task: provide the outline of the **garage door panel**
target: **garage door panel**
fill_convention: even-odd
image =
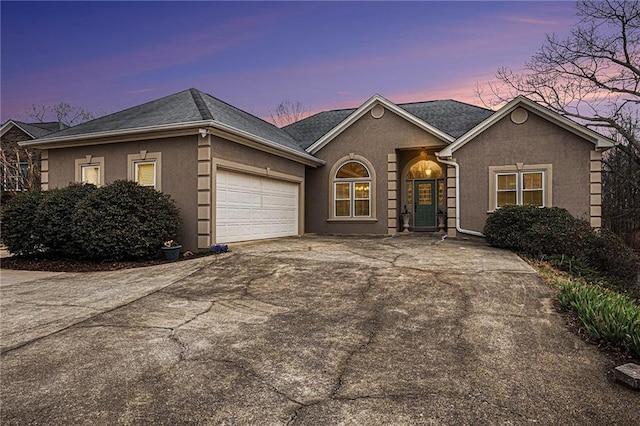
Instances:
[[[299,185],[295,183],[257,176],[221,170],[216,177],[216,242],[223,243],[298,235],[298,203]]]

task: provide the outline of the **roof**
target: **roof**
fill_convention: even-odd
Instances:
[[[438,100],[398,104],[396,106],[418,119],[450,136],[454,139],[459,137],[492,114],[491,110],[453,100]],[[357,108],[321,112],[284,127],[286,131],[299,141],[303,148],[308,148],[356,112]],[[376,94],[373,99],[379,98],[385,99]]]
[[[15,120],[8,120],[2,127],[1,134],[4,135],[12,127],[17,127],[33,139],[39,138],[50,134],[59,131],[61,124],[58,122],[49,122],[27,123]],[[66,126],[63,123],[62,126]]]
[[[181,128],[214,127],[237,134],[269,147],[284,150],[317,162],[321,162],[308,154],[304,150],[289,133],[257,117],[196,89],[192,88],[174,94],[80,124],[52,134],[42,136],[35,141],[24,143],[25,146],[39,146],[44,147],[55,142],[84,141],[88,138],[94,138],[137,133],[154,130],[168,130]]]

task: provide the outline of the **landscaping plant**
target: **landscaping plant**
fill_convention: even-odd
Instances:
[[[599,340],[605,340],[629,350],[637,355],[640,355],[640,305],[630,298],[610,290],[572,280],[555,281],[560,291],[558,299],[562,307],[566,309],[571,308],[583,324],[586,332],[592,337]]]
[[[42,255],[104,261],[135,260],[150,259],[160,255],[160,247],[164,241],[176,239],[181,222],[179,211],[172,200],[167,196],[149,187],[143,187],[131,181],[116,181],[110,184],[97,188],[91,185],[75,184],[65,188],[48,191],[19,194],[9,202],[2,213],[2,240],[11,253],[19,255]]]

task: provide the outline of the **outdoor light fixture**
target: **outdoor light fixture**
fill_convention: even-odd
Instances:
[[[202,138],[205,138],[209,133],[209,131],[207,129],[201,128],[200,127],[199,132]]]

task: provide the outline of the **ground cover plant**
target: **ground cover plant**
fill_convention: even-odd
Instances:
[[[3,234],[1,239],[12,254],[30,257],[62,258],[101,261],[146,260],[160,256],[160,248],[164,241],[176,239],[181,221],[179,211],[172,200],[167,196],[151,188],[141,186],[129,181],[117,181],[98,188],[91,185],[71,185],[66,188],[49,191],[20,194],[12,199],[5,207],[2,213]]]

